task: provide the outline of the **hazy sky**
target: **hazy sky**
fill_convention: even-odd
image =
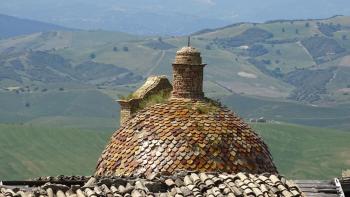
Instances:
[[[245,22],[260,22],[277,19],[289,19],[322,18],[329,17],[335,15],[350,15],[350,0],[1,0],[0,9],[0,13],[49,22],[66,26],[91,29],[92,28],[97,28],[126,31],[131,31],[150,28],[146,31],[154,30],[156,33],[160,29],[164,32],[173,31],[169,25],[171,23],[178,29],[182,29],[186,32],[198,29],[216,27],[244,21]]]

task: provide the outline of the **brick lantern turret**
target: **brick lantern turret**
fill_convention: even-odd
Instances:
[[[202,64],[202,59],[199,51],[191,46],[187,46],[177,51],[175,60],[173,64],[172,63],[173,69],[173,85],[172,98],[181,98],[196,99],[200,99],[204,98],[203,87],[203,69],[206,64]]]

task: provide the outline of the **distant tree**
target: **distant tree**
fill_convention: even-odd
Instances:
[[[258,24],[254,23],[253,22],[253,26],[256,26]]]
[[[95,53],[91,53],[90,56],[91,59],[95,59],[96,58],[96,54]]]
[[[282,55],[281,50],[279,49],[277,49],[276,52],[277,55]]]
[[[299,34],[299,30],[297,28],[295,31],[296,34]]]
[[[282,28],[282,32],[284,33],[285,32],[285,28]]]
[[[43,92],[47,92],[49,90],[46,88],[44,88],[40,91]]]
[[[25,107],[29,108],[30,107],[30,103],[28,102],[26,102],[25,105]]]
[[[235,61],[238,62],[238,58],[236,56]]]
[[[123,51],[127,52],[128,50],[129,52],[129,48],[126,46],[124,46],[123,49]]]
[[[294,24],[294,21],[290,21],[291,24]]]
[[[281,68],[277,67],[274,69],[275,74],[276,73],[281,73]]]
[[[342,35],[342,40],[347,40],[347,35]]]
[[[158,41],[161,42],[162,42],[162,37],[158,37]]]
[[[350,84],[349,85],[348,83],[347,88],[350,88]]]
[[[262,60],[262,62],[268,65],[270,65],[271,64],[271,60]]]
[[[306,24],[305,22],[305,27],[308,28],[310,27],[310,23],[308,21]]]
[[[115,45],[113,48],[114,53],[115,52],[119,51],[118,50],[118,49]]]
[[[211,50],[211,46],[210,45],[206,45],[205,49],[206,47],[206,50]]]
[[[279,64],[280,62],[280,60],[275,60],[275,64]]]
[[[61,87],[60,86],[59,91],[64,91],[64,89],[65,88]]]

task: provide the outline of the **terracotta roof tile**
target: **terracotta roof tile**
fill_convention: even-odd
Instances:
[[[143,174],[147,175],[152,173],[162,172],[170,174],[178,169],[205,172],[212,172],[219,171],[231,173],[242,171],[253,173],[271,172],[275,173],[276,169],[272,161],[271,156],[266,145],[257,134],[252,131],[249,126],[245,123],[233,113],[226,109],[203,100],[179,99],[171,99],[167,103],[154,105],[138,112],[134,117],[124,124],[119,130],[115,132],[106,148],[103,152],[96,169],[96,175],[106,175],[129,176]]]
[[[282,181],[283,177],[269,174],[258,175],[242,173],[235,174],[217,173],[207,173],[187,172],[177,172],[171,176],[164,176],[158,174],[151,179],[132,177],[122,178],[124,177],[92,177],[88,182],[86,179],[78,185],[74,185],[70,184],[69,180],[61,179],[61,184],[51,183],[49,179],[42,179],[41,185],[33,186],[14,186],[0,185],[0,196],[53,196],[62,197],[69,196],[92,197],[109,196],[107,197],[128,196],[212,196],[216,197],[223,196],[285,196],[292,197],[303,196],[302,192],[294,184],[291,188],[287,183]]]

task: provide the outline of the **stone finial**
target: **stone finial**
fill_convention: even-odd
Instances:
[[[196,99],[200,99],[204,97],[203,88],[203,69],[206,64],[202,64],[202,59],[200,53],[197,49],[190,46],[181,48],[178,52],[177,50],[175,60],[173,63],[173,87],[172,98],[183,98]]]
[[[175,60],[173,64],[194,65],[200,65],[202,64],[202,60],[200,54],[200,52],[196,49],[190,46],[188,47],[184,47],[177,51],[176,54]]]

